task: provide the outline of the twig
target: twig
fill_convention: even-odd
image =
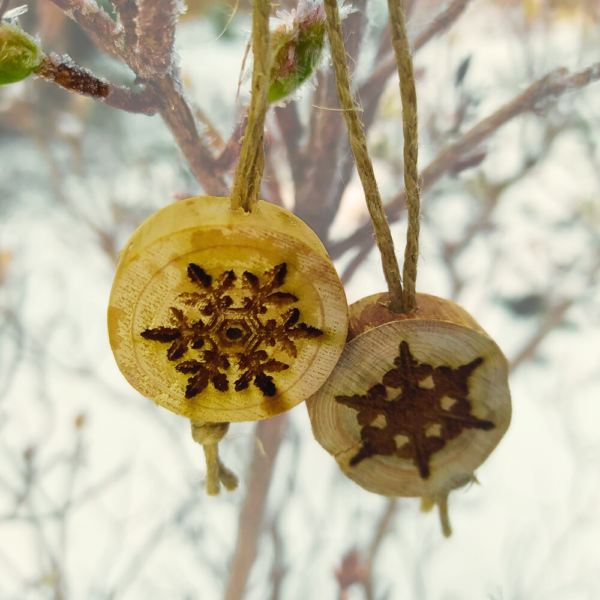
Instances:
[[[302,181],[305,169],[304,158],[301,152],[299,142],[302,135],[302,126],[298,112],[297,106],[295,102],[290,102],[284,107],[275,107],[274,112],[277,123],[286,147],[288,160],[292,172],[292,176],[295,187],[298,189]]]
[[[221,172],[225,172],[232,168],[240,154],[240,150],[243,137],[244,137],[247,124],[247,114],[245,114],[234,130],[221,152],[215,163],[216,168]]]
[[[109,106],[132,113],[138,113],[152,115],[159,111],[160,100],[148,89],[138,92],[134,92],[128,89],[111,84],[105,80],[97,77],[88,70],[81,67],[75,63],[67,56],[62,56],[52,53],[46,56],[34,73],[40,77],[59,86],[68,91],[98,100]]]
[[[351,153],[344,137],[344,124],[339,109],[334,76],[329,68],[325,73],[321,72],[317,77],[318,86],[314,96],[309,131],[309,138],[303,153],[305,167],[299,184],[296,188],[296,214],[310,225],[321,239],[326,243],[331,225],[338,211],[337,190],[346,173],[338,167],[340,160],[346,154],[350,155],[350,169],[348,173],[348,179],[352,169]],[[343,21],[343,27],[348,69],[353,74],[365,28],[365,12],[366,0],[358,0],[352,4],[357,10]],[[322,106],[334,110],[323,110]]]
[[[381,66],[375,69],[372,74],[357,90],[357,96],[360,100],[363,108],[362,121],[365,132],[368,132],[374,121],[378,105],[387,81],[396,71],[396,65],[391,43],[391,35],[388,28],[382,39],[378,55],[377,64],[382,61]],[[331,190],[329,201],[331,207],[322,218],[328,219],[327,226],[328,229],[336,215],[344,192],[351,177],[353,166],[352,156],[348,147],[345,143],[340,152],[339,176],[331,184]],[[413,46],[413,52],[415,53],[436,36],[448,29],[460,16],[471,0],[455,0],[425,31],[418,36]],[[413,8],[417,1],[407,4],[406,9],[407,13]]]
[[[134,51],[139,52],[138,21],[139,11],[139,7],[136,0],[111,0],[118,12],[121,23],[123,25],[124,35],[124,41],[126,46],[134,49]]]
[[[434,38],[448,30],[461,16],[472,1],[473,0],[453,0],[444,11],[434,18],[430,25],[416,37],[412,46],[414,54]],[[390,77],[396,73],[396,61],[392,51],[388,55],[382,58],[379,65],[373,72],[367,81],[362,84],[359,89],[360,96],[363,100],[371,94],[377,94],[383,91],[384,84]]]
[[[374,173],[372,163],[367,150],[366,137],[359,118],[356,105],[351,92],[349,74],[346,62],[342,28],[337,4],[337,0],[324,0],[327,17],[326,23],[334,67],[338,97],[346,123],[351,146],[364,190],[368,208],[375,232],[376,240],[382,259],[384,273],[389,291],[390,309],[395,312],[404,312],[404,303],[399,268],[395,254],[394,245]]]
[[[256,428],[256,434],[263,444],[265,456],[257,444],[254,448],[248,478],[248,488],[242,507],[239,520],[238,537],[235,552],[230,565],[229,579],[227,585],[225,596],[225,600],[242,600],[250,571],[256,558],[258,539],[261,531],[266,505],[267,494],[269,489],[275,461],[282,441],[288,417],[282,415],[271,419],[259,422]]]
[[[125,61],[128,65],[135,64],[137,59],[135,48],[126,46],[124,31],[102,10],[95,4],[81,0],[50,0],[60,8],[71,18],[80,24],[86,31],[94,43],[102,50],[114,58]]]
[[[369,254],[371,250],[371,245],[363,243],[358,252],[346,267],[343,272],[340,278],[343,284],[345,285],[349,283],[353,276]]]
[[[368,600],[371,600],[375,598],[373,587],[373,568],[382,544],[385,538],[388,534],[392,523],[397,513],[399,504],[396,498],[388,499],[387,505],[378,522],[367,556],[367,577],[364,582],[365,595]]]
[[[510,363],[510,373],[514,372],[519,366],[532,358],[542,343],[555,328],[562,323],[564,317],[575,301],[574,297],[563,300],[548,310],[541,326],[540,327],[517,355]]]
[[[522,114],[538,110],[543,101],[551,101],[570,91],[582,88],[600,79],[600,62],[582,71],[570,75],[565,68],[559,68],[532,84],[521,94],[473,127],[456,142],[446,147],[438,155],[421,174],[421,191],[425,192],[446,173],[452,172],[465,156],[510,120]],[[345,239],[329,246],[329,254],[334,260],[353,247],[370,239],[373,231],[371,224],[367,223]],[[386,207],[386,213],[391,222],[396,221],[405,205],[405,195],[402,191]]]
[[[216,196],[229,196],[229,190],[215,166],[215,160],[200,135],[195,118],[185,96],[183,88],[178,76],[168,75],[163,78],[148,83],[155,93],[161,94],[164,101],[160,114],[171,131],[190,166],[192,171],[207,193]]]
[[[177,8],[176,0],[140,0],[140,6],[137,18],[139,33],[139,55],[138,68],[136,72],[140,77],[147,78],[161,77],[165,75],[171,66],[173,53]]]
[[[192,172],[208,194],[227,196],[229,191],[223,180],[214,167],[214,159],[206,144],[200,135],[195,117],[185,94],[178,70],[172,65],[170,72],[163,77],[156,77],[146,82],[153,92],[165,102],[160,113],[175,138],[190,166]],[[124,30],[112,21],[108,15],[94,4],[80,0],[51,0],[85,29],[98,47],[115,58],[122,60],[138,74],[140,56],[135,47],[126,45]],[[167,14],[166,19],[171,19]]]

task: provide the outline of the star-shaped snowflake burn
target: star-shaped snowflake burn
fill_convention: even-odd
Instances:
[[[385,373],[382,382],[371,387],[365,395],[336,396],[336,401],[357,411],[362,445],[359,451],[350,461],[350,466],[355,466],[365,459],[376,455],[393,456],[413,460],[422,479],[427,479],[430,474],[430,460],[433,454],[441,450],[449,440],[455,439],[466,429],[490,430],[495,426],[492,422],[474,417],[471,413],[471,403],[467,398],[469,393],[468,378],[484,362],[481,357],[455,369],[445,366],[436,367],[414,360],[407,341],[400,343],[399,354],[394,360],[395,368]],[[399,389],[399,395],[388,399],[388,388]]]
[[[271,374],[287,370],[291,365],[274,358],[271,353],[279,350],[296,359],[298,352],[296,341],[300,339],[314,339],[324,334],[321,330],[300,322],[301,311],[296,307],[286,308],[300,300],[294,294],[279,290],[285,283],[288,265],[284,262],[264,273],[263,281],[253,273],[244,270],[240,280],[231,269],[214,278],[198,265],[190,262],[187,271],[188,278],[195,290],[179,294],[175,303],[182,307],[170,307],[170,325],[147,329],[140,334],[144,339],[169,345],[167,352],[167,360],[178,363],[174,368],[179,372],[189,376],[185,394],[188,399],[195,397],[211,384],[219,392],[243,391],[253,383],[267,398],[277,395],[277,386]],[[229,377],[234,366],[238,372],[231,389]]]

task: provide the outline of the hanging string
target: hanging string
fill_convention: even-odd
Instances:
[[[192,436],[195,441],[203,446],[206,462],[207,470],[206,489],[207,495],[218,495],[220,491],[220,483],[222,483],[228,491],[232,491],[236,489],[238,485],[238,480],[234,473],[225,467],[219,458],[218,449],[218,445],[228,431],[229,423],[213,423],[191,420],[191,424]]]
[[[326,23],[335,75],[337,92],[347,127],[349,140],[363,188],[378,247],[382,258],[383,269],[389,292],[389,309],[397,313],[404,312],[404,299],[398,262],[395,253],[394,244],[369,155],[364,131],[351,90],[341,23],[337,0],[325,0]]]
[[[407,32],[404,9],[402,5],[402,0],[388,0],[389,13],[392,41],[399,75],[402,106],[404,142],[404,177],[406,193],[406,202],[408,217],[408,228],[403,271],[404,293],[404,307],[406,312],[416,308],[416,289],[417,265],[419,250],[420,212],[420,194],[418,178],[418,123],[416,90],[413,63]]]
[[[270,43],[269,20],[271,5],[270,0],[254,0],[252,42],[254,59],[252,79],[252,90],[251,101],[248,113],[248,119],[232,190],[231,201],[231,208],[235,210],[241,207],[245,212],[251,212],[259,199],[264,166],[263,130],[268,106],[267,96],[269,85],[270,61]]]

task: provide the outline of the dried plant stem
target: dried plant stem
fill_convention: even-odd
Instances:
[[[325,0],[326,22],[335,74],[338,97],[347,126],[350,143],[364,190],[367,204],[374,230],[377,243],[382,259],[384,273],[388,287],[390,299],[390,310],[397,312],[404,312],[404,302],[401,279],[393,241],[367,148],[366,138],[351,91],[349,73],[346,60],[341,21],[336,0]]]
[[[231,203],[232,209],[243,208],[246,212],[250,212],[258,201],[260,193],[260,185],[264,168],[263,130],[268,106],[267,96],[269,84],[270,62],[270,45],[269,22],[271,4],[269,0],[255,0],[253,11],[253,23],[252,42],[254,58],[252,81],[252,94],[247,123],[231,195]]]
[[[416,283],[419,246],[420,214],[420,197],[418,177],[418,122],[416,90],[412,57],[407,32],[404,11],[400,0],[388,0],[391,35],[400,82],[400,89],[402,104],[404,140],[404,177],[406,193],[406,203],[408,215],[408,227],[403,270],[404,294],[404,306],[405,312],[409,312],[416,307]]]

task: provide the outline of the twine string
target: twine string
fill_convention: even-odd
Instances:
[[[346,54],[343,39],[343,35],[337,0],[325,0],[326,23],[335,75],[338,98],[347,127],[350,144],[364,192],[378,247],[381,254],[383,269],[389,292],[389,309],[397,313],[404,312],[404,298],[399,267],[389,226],[373,170],[372,162],[368,153],[365,133],[350,86],[350,78],[346,60]]]
[[[408,227],[403,270],[404,294],[404,308],[407,313],[416,307],[416,283],[419,248],[420,216],[420,194],[418,176],[418,122],[416,89],[412,56],[407,32],[404,8],[401,0],[388,0],[391,35],[399,77],[403,120],[404,146],[404,177],[406,193],[406,204],[408,216]]]
[[[253,11],[252,44],[254,57],[251,100],[248,112],[248,119],[240,153],[240,156],[232,188],[231,203],[232,211],[241,208],[247,212],[251,212],[259,199],[261,183],[264,169],[264,157],[263,136],[264,126],[268,105],[268,96],[270,65],[270,43],[269,20],[271,5],[270,0],[255,0]]]
[[[221,482],[229,492],[236,489],[238,485],[238,480],[234,473],[224,466],[219,457],[218,450],[218,445],[228,431],[229,423],[212,423],[195,420],[191,420],[191,426],[192,436],[195,441],[203,446],[207,468],[206,491],[208,495],[218,495],[220,491]]]

